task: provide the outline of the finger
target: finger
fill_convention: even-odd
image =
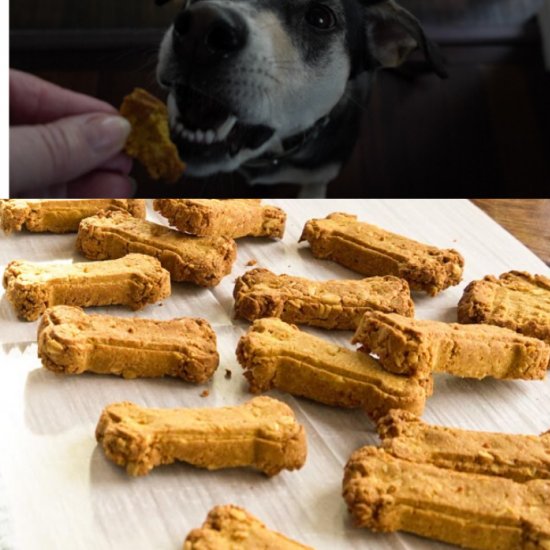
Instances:
[[[67,184],[60,185],[47,187],[41,187],[38,189],[30,189],[14,193],[10,191],[10,198],[27,199],[46,199],[67,198]]]
[[[97,168],[98,170],[115,172],[120,173],[124,175],[128,175],[132,171],[133,162],[131,158],[127,155],[123,153],[120,153],[103,164]]]
[[[117,173],[105,171],[96,171],[67,184],[68,198],[131,198],[135,193],[135,184],[126,176]]]
[[[135,193],[136,184],[129,178],[120,174],[106,171],[95,171],[66,184],[56,185],[48,187],[39,198],[66,198],[131,198]]]
[[[130,124],[122,117],[99,114],[92,114],[66,118],[47,125],[10,127],[10,191],[15,194],[28,189],[66,183],[92,171],[111,159],[122,150],[130,130]]]
[[[80,114],[96,112],[115,113],[116,109],[107,103],[86,95],[74,92],[48,82],[32,75],[15,70],[10,70],[10,125],[47,123],[58,119]]]

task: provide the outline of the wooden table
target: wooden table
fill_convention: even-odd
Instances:
[[[546,264],[550,265],[550,199],[473,199],[472,201],[512,234],[543,260]]]

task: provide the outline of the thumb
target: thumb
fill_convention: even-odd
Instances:
[[[91,171],[116,155],[123,147],[130,131],[130,124],[123,117],[97,113],[64,118],[49,124],[32,126],[18,126],[10,128],[10,190],[12,194],[29,189],[65,183]]]

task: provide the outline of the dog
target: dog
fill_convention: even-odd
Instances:
[[[377,69],[400,66],[414,50],[421,49],[430,69],[441,77],[446,76],[443,60],[436,45],[427,38],[418,20],[393,0],[193,0],[187,0],[161,41],[156,78],[167,91],[171,133],[191,176],[203,177],[222,172],[240,172],[253,184],[294,183],[302,185],[299,197],[324,197],[328,183],[335,178],[351,153],[358,135],[360,118]],[[170,0],[156,0],[157,5]]]

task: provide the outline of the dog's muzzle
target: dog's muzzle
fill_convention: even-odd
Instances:
[[[177,62],[178,76],[176,81],[170,83],[171,93],[170,104],[172,137],[180,151],[182,157],[193,172],[194,166],[208,162],[212,163],[236,156],[243,149],[255,150],[260,147],[273,135],[274,129],[262,124],[248,124],[239,119],[239,113],[216,88],[210,89],[209,83],[219,70],[227,70],[234,57],[246,47],[248,38],[248,27],[242,16],[233,8],[205,3],[196,3],[180,12],[174,23],[172,38],[173,55]]]

